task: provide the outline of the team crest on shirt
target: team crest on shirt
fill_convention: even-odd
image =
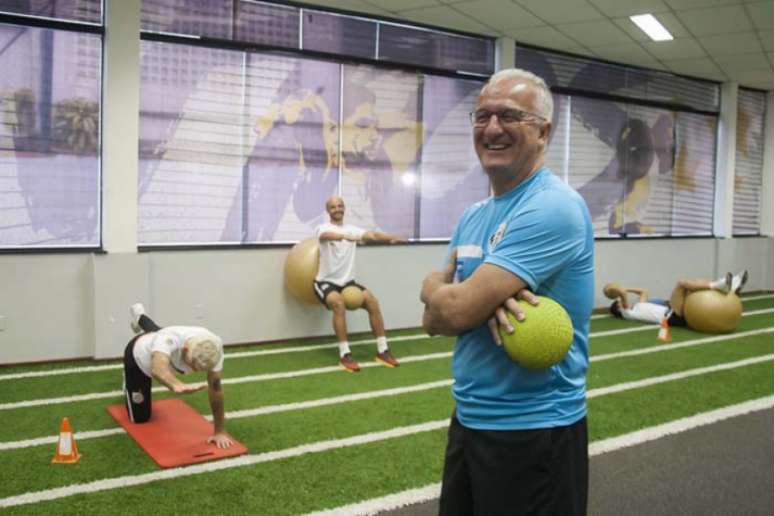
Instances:
[[[488,241],[489,246],[489,250],[492,251],[498,244],[502,239],[505,233],[507,226],[508,225],[504,222],[499,225],[497,229],[490,237]]]

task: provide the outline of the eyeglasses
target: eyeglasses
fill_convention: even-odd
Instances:
[[[481,128],[488,125],[492,116],[496,116],[499,123],[504,126],[508,126],[526,123],[546,123],[546,119],[538,115],[524,111],[515,109],[511,109],[498,112],[492,112],[485,110],[478,110],[470,113],[470,119],[472,126]]]

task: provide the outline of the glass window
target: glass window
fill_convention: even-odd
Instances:
[[[711,235],[713,221],[716,133],[717,116],[654,107],[633,102],[620,102],[599,98],[599,84],[604,84],[608,95],[639,97],[644,100],[655,100],[656,91],[668,91],[672,86],[662,81],[664,74],[519,47],[516,58],[517,66],[524,67],[544,78],[549,85],[571,87],[572,95],[554,95],[553,135],[548,147],[546,165],[561,176],[583,196],[590,210],[596,236]],[[715,89],[706,90],[707,82],[676,78],[694,104],[711,107],[715,101]]]
[[[100,242],[100,113],[102,42],[99,35],[13,25],[0,24],[0,87],[0,247],[97,247]]]
[[[387,23],[380,23],[379,32],[379,59],[422,66],[487,75],[494,71],[494,43],[492,39],[470,37]]]
[[[516,63],[518,67],[529,70],[543,78],[549,86],[599,94],[626,97],[636,100],[647,100],[686,106],[696,110],[719,112],[720,88],[717,83],[699,79],[691,79],[660,71],[637,68],[594,60],[595,59],[567,55],[518,45],[516,49]]]
[[[169,33],[225,39],[232,39],[233,0],[141,0],[141,29],[145,31]]]
[[[291,6],[275,5],[246,0],[240,0],[238,4],[235,39],[245,42],[295,48],[299,48],[299,9]]]
[[[376,37],[377,23],[374,21],[305,9],[303,17],[303,48],[305,49],[366,58],[376,58]]]
[[[421,153],[420,183],[418,192],[420,223],[418,238],[424,239],[439,238],[449,238],[456,224],[467,207],[489,196],[489,182],[480,165],[474,149],[469,113],[473,111],[482,82],[431,76],[425,76],[422,100],[422,118],[425,137]],[[402,177],[403,182],[413,182],[411,175]]]
[[[1,0],[0,5],[0,12],[58,19],[68,21],[86,22],[98,24],[102,24],[102,0]]]
[[[761,91],[739,89],[737,111],[734,195],[733,222],[733,233],[739,235],[760,233],[760,218],[764,144],[765,140],[765,127],[766,93]]]

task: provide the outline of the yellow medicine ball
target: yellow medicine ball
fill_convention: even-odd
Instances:
[[[534,306],[525,301],[517,302],[525,315],[525,320],[519,323],[509,311],[507,316],[514,329],[512,334],[507,334],[501,326],[500,333],[506,353],[515,362],[523,367],[536,369],[550,367],[558,363],[564,358],[572,344],[574,332],[572,322],[568,314],[560,304],[550,298],[539,296],[539,306]]]
[[[299,242],[292,247],[285,260],[284,269],[284,284],[288,291],[301,302],[312,304],[320,304],[314,292],[313,284],[319,268],[319,243],[317,238],[309,238]]]
[[[343,289],[341,293],[345,303],[347,310],[356,310],[362,307],[364,302],[364,298],[363,291],[359,288],[355,286],[348,286]]]

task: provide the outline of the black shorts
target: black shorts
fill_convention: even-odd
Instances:
[[[359,288],[363,291],[367,290],[365,287],[353,280],[352,280],[342,286],[340,286],[328,281],[314,281],[314,287],[313,289],[316,296],[324,306],[328,307],[326,301],[328,295],[332,292],[341,292],[345,287],[354,286]]]
[[[672,310],[670,310],[669,315],[667,319],[668,326],[681,327],[687,327],[687,323],[685,319]]]
[[[439,515],[552,515],[573,516],[586,514],[588,486],[588,445],[586,417],[569,426],[541,429],[503,431],[466,429],[453,414],[449,429],[439,510]]]
[[[137,364],[134,357],[133,350],[135,343],[143,334],[135,336],[127,345],[124,354],[124,394],[128,417],[133,423],[143,423],[148,421],[151,416],[151,391],[152,379],[143,372]]]

